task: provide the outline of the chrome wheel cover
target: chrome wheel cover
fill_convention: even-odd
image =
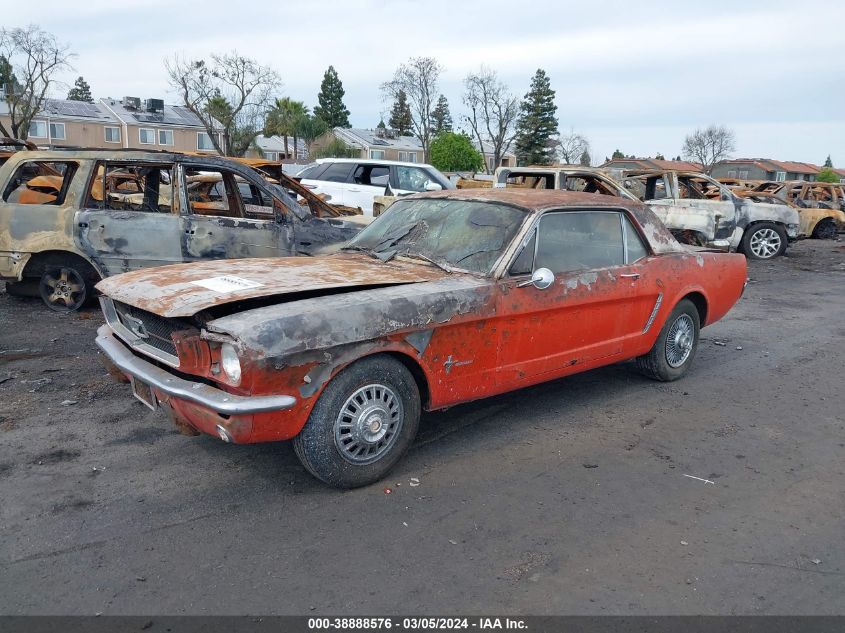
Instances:
[[[380,384],[370,384],[356,390],[344,403],[334,425],[335,444],[342,457],[347,461],[356,465],[364,465],[372,463],[384,456],[394,445],[399,436],[404,419],[404,409],[401,399],[391,388]]]
[[[692,318],[686,314],[682,314],[673,322],[666,337],[665,350],[665,354],[666,360],[670,367],[677,368],[684,364],[689,358],[692,352],[695,341],[695,327]]]
[[[763,259],[767,259],[775,256],[780,250],[782,243],[782,239],[779,233],[773,229],[769,228],[763,228],[753,233],[751,237],[749,246],[753,254],[757,257]]]

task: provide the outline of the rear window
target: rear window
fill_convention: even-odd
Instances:
[[[307,167],[301,171],[297,175],[296,173],[296,178],[301,179],[317,179],[322,172],[326,169],[327,165],[325,164],[314,164]]]
[[[77,163],[73,162],[41,161],[27,161],[20,164],[14,173],[3,193],[3,200],[7,202],[21,204],[52,205],[63,205],[71,180],[78,167]]]

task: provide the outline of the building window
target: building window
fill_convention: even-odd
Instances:
[[[214,151],[215,149],[211,137],[205,132],[197,132],[197,150],[204,151]]]
[[[155,130],[148,128],[139,128],[139,140],[140,144],[155,144]]]
[[[271,161],[275,161],[279,160],[278,158],[279,154],[276,152],[265,152],[265,157],[266,159]]]
[[[786,179],[786,172],[784,171],[777,171],[775,175],[776,175],[775,180],[779,182],[784,182]]]
[[[398,160],[404,162],[410,162],[414,163],[417,162],[417,152],[408,152],[400,151]]]
[[[121,143],[120,127],[104,127],[105,138],[105,142],[110,143]]]
[[[736,178],[737,176],[737,171],[735,170],[729,170],[727,176],[729,178]]]
[[[385,156],[385,154],[384,150],[370,150],[369,155],[370,153],[370,159],[380,160],[384,160]]]
[[[743,180],[747,180],[749,177],[749,170],[740,170],[739,173],[739,179]]]
[[[65,131],[65,123],[50,123],[50,136],[52,140],[66,140]]]
[[[489,157],[488,160],[488,165],[489,171],[494,171],[496,167],[494,161],[494,157]]]
[[[174,145],[174,135],[172,130],[158,130],[158,141],[159,145],[168,146]]]
[[[47,138],[47,125],[45,121],[30,121],[29,127],[28,136],[36,138]]]

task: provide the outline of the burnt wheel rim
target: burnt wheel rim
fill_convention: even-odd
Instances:
[[[59,311],[73,311],[82,306],[86,297],[86,288],[84,280],[79,272],[72,268],[63,267],[46,271],[40,280],[40,290],[42,298],[53,309]]]
[[[755,256],[762,259],[767,259],[775,256],[780,250],[782,243],[782,239],[779,233],[773,229],[769,228],[764,228],[758,230],[752,234],[750,241],[750,249]]]
[[[817,239],[835,239],[837,234],[836,225],[831,221],[821,221],[815,231]]]
[[[380,459],[392,448],[399,436],[404,418],[404,408],[401,400],[393,389],[381,384],[369,384],[356,390],[344,403],[334,425],[335,444],[342,457],[347,461],[356,465],[364,465],[372,463]]]
[[[665,347],[665,354],[667,362],[671,367],[676,368],[684,364],[690,358],[695,341],[695,327],[692,318],[686,314],[682,314],[672,324],[667,335]]]

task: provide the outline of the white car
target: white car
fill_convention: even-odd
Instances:
[[[295,178],[315,193],[330,196],[329,200],[332,204],[361,208],[365,216],[373,216],[373,202],[375,197],[384,195],[389,188],[393,195],[399,196],[426,191],[436,191],[456,188],[444,175],[431,165],[426,164],[379,160],[332,158],[319,159],[297,174]]]

